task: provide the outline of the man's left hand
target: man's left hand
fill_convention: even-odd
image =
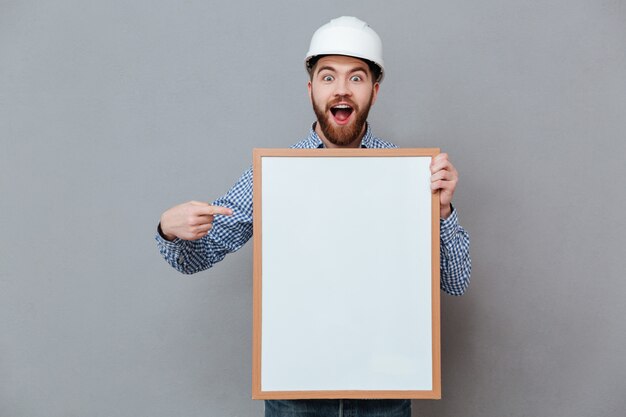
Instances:
[[[431,189],[434,191],[439,190],[440,206],[440,215],[442,219],[446,218],[452,213],[451,203],[454,192],[459,178],[458,173],[450,161],[449,161],[447,153],[442,153],[435,156],[432,161],[430,166],[431,174]]]

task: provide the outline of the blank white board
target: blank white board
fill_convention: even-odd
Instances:
[[[356,150],[255,150],[254,183],[255,278],[253,398],[437,398],[439,394],[438,200],[430,190],[430,161],[439,150],[428,149]]]

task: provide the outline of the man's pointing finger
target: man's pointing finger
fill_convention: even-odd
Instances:
[[[220,206],[214,206],[207,203],[195,202],[191,202],[192,205],[195,206],[192,210],[193,214],[197,216],[203,216],[224,215],[229,216],[233,214],[233,212],[231,208]]]
[[[209,206],[208,208],[210,212],[207,214],[214,215],[220,215],[231,216],[233,213],[232,209],[228,208],[229,207],[217,206]]]

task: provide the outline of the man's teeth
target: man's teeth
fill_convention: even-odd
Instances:
[[[350,106],[346,105],[335,105],[337,106],[333,106],[333,108],[338,109],[347,109],[351,108]]]

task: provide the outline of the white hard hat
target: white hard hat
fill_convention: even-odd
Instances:
[[[311,40],[310,47],[305,60],[306,69],[310,72],[315,61],[313,58],[322,55],[344,55],[364,59],[370,61],[380,68],[380,74],[377,81],[381,82],[384,75],[384,63],[382,53],[382,41],[375,31],[366,23],[355,17],[343,16],[332,20],[328,23],[320,27],[314,34]]]

